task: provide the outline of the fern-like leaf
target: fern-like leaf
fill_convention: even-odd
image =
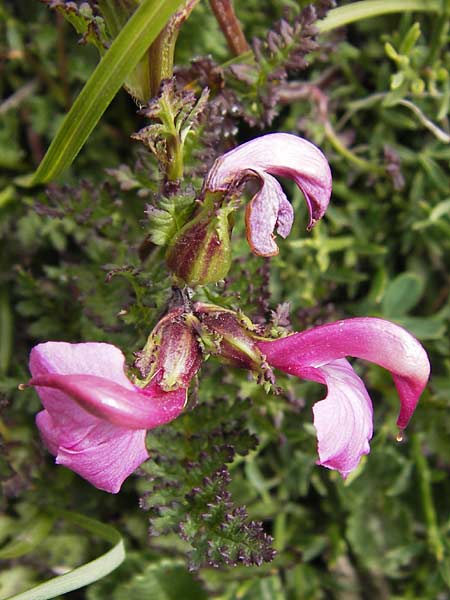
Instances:
[[[147,443],[151,458],[142,468],[146,475],[148,492],[141,498],[141,507],[150,513],[150,531],[153,536],[176,532],[190,547],[189,555],[191,568],[195,569],[203,565],[218,567],[225,565],[258,565],[273,559],[274,552],[271,546],[272,539],[264,530],[262,524],[250,521],[245,508],[235,506],[228,488],[231,479],[227,464],[231,464],[237,455],[243,456],[256,447],[257,439],[246,430],[244,424],[249,405],[248,401],[238,401],[232,407],[226,399],[219,399],[213,404],[203,404],[179,418],[169,427],[160,428],[149,433]]]

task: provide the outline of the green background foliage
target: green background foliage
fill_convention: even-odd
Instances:
[[[324,394],[321,386],[276,374],[281,394],[269,395],[245,373],[208,359],[191,389],[188,411],[175,422],[147,435],[151,458],[115,497],[99,491],[68,470],[57,466],[42,447],[33,419],[41,404],[33,390],[16,390],[28,377],[27,364],[30,347],[44,340],[107,341],[122,348],[130,361],[143,344],[170,296],[170,280],[159,244],[182,226],[173,215],[177,198],[161,195],[158,162],[132,135],[150,124],[124,90],[118,93],[69,170],[47,188],[24,186],[41,161],[63,119],[99,61],[95,47],[77,44],[78,36],[61,15],[32,0],[0,5],[2,76],[0,83],[0,424],[1,448],[0,553],[6,549],[0,580],[0,598],[5,598],[100,556],[109,548],[98,531],[93,537],[49,510],[76,511],[120,530],[127,550],[126,562],[103,580],[64,597],[91,600],[203,598],[299,600],[387,598],[450,598],[450,523],[448,510],[450,457],[449,264],[450,237],[449,110],[450,95],[449,2],[429,3],[436,12],[404,11],[363,20],[320,36],[317,41],[297,15],[307,2],[274,0],[234,2],[247,39],[264,39],[289,7],[288,23],[300,23],[289,48],[280,41],[259,60],[225,72],[223,84],[235,94],[220,125],[223,135],[209,143],[216,113],[212,107],[209,122],[196,121],[186,141],[179,215],[186,220],[208,166],[226,148],[269,131],[287,131],[304,136],[323,148],[333,170],[333,197],[325,218],[309,234],[303,198],[290,182],[282,182],[297,214],[291,236],[279,241],[280,255],[268,261],[251,255],[245,238],[243,208],[235,214],[232,269],[225,282],[198,291],[197,298],[241,309],[255,321],[276,326],[288,303],[293,330],[352,316],[380,316],[404,326],[420,339],[430,355],[433,376],[402,443],[396,443],[397,396],[390,374],[371,364],[356,362],[374,402],[375,430],[371,452],[345,482],[335,473],[318,466],[310,405]],[[175,63],[188,74],[193,57],[210,55],[219,66],[233,59],[207,2],[201,1],[181,30]],[[145,212],[149,203],[161,212]],[[297,68],[283,70],[291,59]]]

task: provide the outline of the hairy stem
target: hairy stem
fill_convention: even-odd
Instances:
[[[236,56],[249,51],[250,49],[243,32],[239,21],[234,11],[231,0],[210,0],[211,7],[220,26],[226,38],[229,48]]]

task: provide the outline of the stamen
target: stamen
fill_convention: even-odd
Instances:
[[[28,383],[20,383],[18,386],[18,390],[20,391],[24,391],[26,388],[30,387]]]
[[[396,441],[398,442],[402,442],[403,440],[403,430],[400,429],[396,437]]]

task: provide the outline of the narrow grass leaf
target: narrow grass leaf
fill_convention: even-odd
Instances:
[[[66,511],[58,511],[54,514],[74,524],[79,526],[113,544],[112,548],[100,557],[65,574],[38,585],[31,589],[8,598],[7,600],[47,600],[85,586],[98,580],[107,575],[120,565],[125,558],[125,551],[123,541],[119,532],[114,528],[79,514]]]
[[[391,13],[412,11],[429,12],[438,12],[442,9],[440,0],[391,0],[387,3],[386,0],[363,0],[358,2],[353,2],[350,4],[336,8],[330,11],[324,19],[317,22],[318,29],[322,33],[341,27],[356,21]]]
[[[160,32],[170,17],[183,0],[144,0],[126,24],[100,62],[80,93],[60,127],[48,150],[31,181],[31,185],[44,183],[55,179],[72,163],[97,123],[119,90],[128,75],[136,66],[145,52]]]

